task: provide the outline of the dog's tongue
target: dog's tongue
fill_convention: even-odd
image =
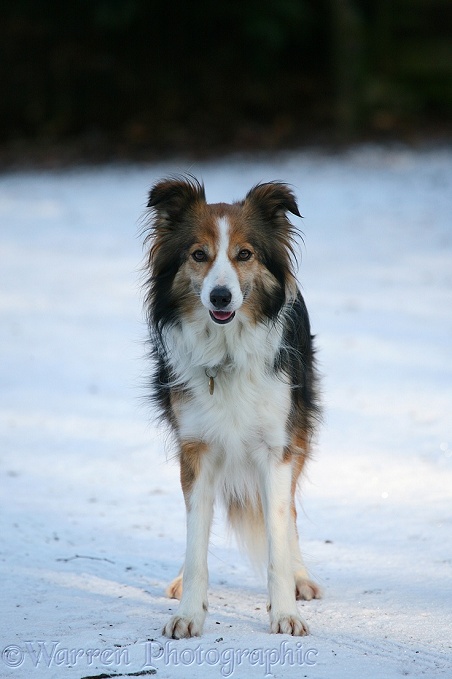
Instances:
[[[233,312],[232,312],[213,311],[211,312],[215,319],[220,321],[224,321],[228,319],[232,316]]]

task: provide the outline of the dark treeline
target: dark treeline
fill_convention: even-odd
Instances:
[[[208,0],[11,0],[2,0],[0,7],[0,145],[23,145],[37,140],[47,144],[74,141],[87,148],[111,148],[117,153],[227,150],[231,148],[275,148],[333,137],[348,139],[364,134],[397,134],[428,128],[446,129],[452,112],[452,0]]]

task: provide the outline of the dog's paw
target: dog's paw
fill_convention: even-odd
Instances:
[[[277,616],[271,616],[270,623],[272,633],[276,633],[289,634],[295,636],[304,636],[309,634],[309,628],[302,618],[295,614],[289,615],[282,614]]]
[[[163,630],[163,634],[168,637],[174,639],[190,638],[196,636],[201,636],[205,617],[205,613],[197,615],[190,616],[178,615],[174,615],[165,626]]]
[[[179,575],[168,585],[165,591],[169,598],[181,600],[183,586],[182,585],[182,575]]]
[[[301,577],[295,577],[295,594],[297,600],[305,600],[309,601],[313,599],[318,599],[322,598],[322,591],[320,587],[314,582],[308,579]]]

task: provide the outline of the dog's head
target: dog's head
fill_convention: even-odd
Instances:
[[[160,180],[150,191],[148,204],[152,215],[145,243],[149,246],[148,267],[150,274],[147,284],[147,301],[152,323],[157,329],[188,316],[202,304],[213,323],[225,325],[233,322],[237,314],[255,322],[276,316],[286,300],[295,294],[295,284],[292,271],[292,244],[294,229],[287,217],[288,212],[300,216],[294,195],[287,185],[277,182],[260,184],[251,189],[243,201],[230,204],[207,204],[203,185],[192,177]]]

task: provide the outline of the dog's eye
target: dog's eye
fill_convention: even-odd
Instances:
[[[192,253],[192,257],[195,261],[200,262],[206,261],[207,260],[207,256],[205,252],[203,250],[199,249],[197,250],[196,250]]]
[[[249,250],[247,249],[244,249],[240,250],[236,258],[240,261],[245,261],[249,260],[252,256],[253,253]]]

